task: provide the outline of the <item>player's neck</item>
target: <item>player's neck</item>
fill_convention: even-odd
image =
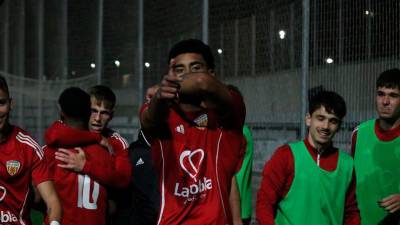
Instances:
[[[202,107],[191,104],[184,103],[180,103],[179,105],[182,110],[182,111],[187,112],[198,112],[204,109]]]
[[[310,145],[317,154],[322,154],[326,153],[326,150],[330,148],[332,146],[332,142],[330,141],[326,143],[318,143],[318,142],[313,140],[312,137],[308,136],[307,139]]]
[[[0,143],[4,142],[8,137],[12,130],[12,126],[7,122],[8,123],[5,123],[3,128],[0,131]]]
[[[395,120],[393,120],[387,119],[387,120],[380,118],[378,121],[380,128],[386,131],[387,130],[393,129],[399,126],[400,126],[400,117]]]
[[[82,121],[71,119],[69,119],[65,118],[63,122],[67,125],[73,128],[85,130],[89,130],[88,129],[87,123],[86,123]]]

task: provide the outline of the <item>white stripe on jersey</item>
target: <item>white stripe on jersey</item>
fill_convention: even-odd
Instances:
[[[29,136],[25,135],[20,132],[17,133],[16,139],[20,142],[28,145],[33,148],[35,152],[38,156],[41,160],[42,159],[44,154],[41,148],[38,143]]]
[[[216,161],[216,165],[215,167],[217,183],[220,197],[222,206],[223,208],[224,215],[225,217],[225,221],[229,221],[228,220],[226,212],[225,204],[223,198],[221,189],[219,180],[218,167],[219,152],[220,148],[220,143],[222,136],[222,130],[221,132],[218,141],[217,146]]]
[[[142,130],[140,130],[140,133],[143,138],[145,141],[148,147],[151,147],[151,145],[145,136]]]
[[[159,141],[161,153],[162,161],[162,175],[161,173],[162,178],[161,195],[161,203],[159,217],[157,224],[159,225],[161,221],[162,218],[165,205],[165,189],[164,185],[165,173],[165,169],[164,167],[165,163],[164,159],[162,143],[163,142]]]
[[[354,135],[357,131],[358,133],[359,126],[357,126],[352,132],[351,138],[352,136],[352,139]]]
[[[111,137],[113,137],[118,140],[119,140],[122,145],[124,149],[127,149],[129,146],[127,142],[119,133],[115,132],[114,132]]]
[[[19,214],[19,220],[21,224],[21,225],[25,225],[24,221],[23,220],[23,212],[25,207],[26,201],[27,203],[27,198],[29,193],[29,189],[28,189],[26,194],[25,197],[23,204],[21,208],[21,210]]]

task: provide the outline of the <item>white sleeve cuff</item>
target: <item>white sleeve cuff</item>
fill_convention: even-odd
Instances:
[[[51,220],[50,225],[59,225],[61,224],[57,221],[52,221]]]

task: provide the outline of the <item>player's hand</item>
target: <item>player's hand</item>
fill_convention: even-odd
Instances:
[[[155,96],[157,92],[160,87],[161,86],[157,84],[157,85],[152,86],[146,90],[146,94],[145,98],[148,103],[154,95]]]
[[[182,78],[177,76],[174,70],[175,63],[176,62],[172,59],[170,63],[168,74],[164,76],[155,95],[158,99],[167,99],[174,100],[178,98],[178,93],[180,88],[180,84],[179,84],[182,79]]]
[[[396,193],[398,194],[393,194],[386,197],[379,201],[378,204],[387,211],[391,213],[393,213],[400,210],[400,193]]]
[[[81,148],[74,148],[78,151],[77,152],[73,152],[67,149],[59,148],[57,152],[55,154],[55,159],[59,160],[64,163],[62,164],[57,164],[59,167],[75,171],[76,172],[81,172],[83,169],[86,162],[86,156],[84,152]]]
[[[113,149],[112,145],[111,145],[106,137],[102,136],[102,140],[100,141],[100,145],[101,145],[106,148],[111,155],[114,155],[115,153]]]

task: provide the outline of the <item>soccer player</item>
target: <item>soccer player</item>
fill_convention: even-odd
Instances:
[[[74,132],[78,139],[71,135],[63,139],[62,145],[78,144],[76,140],[84,141],[90,143],[100,143],[107,146],[114,159],[113,171],[111,175],[105,180],[103,168],[96,166],[96,162],[86,158],[85,153],[79,149],[76,153],[63,150],[56,152],[56,158],[64,162],[63,167],[78,172],[83,171],[111,188],[108,189],[109,197],[109,223],[116,224],[120,224],[120,221],[124,220],[126,212],[126,200],[129,198],[126,189],[131,179],[131,165],[128,153],[128,145],[125,139],[118,133],[107,127],[109,123],[112,119],[116,102],[116,97],[114,93],[109,87],[102,85],[96,85],[89,89],[91,104],[91,113],[88,125],[90,132],[86,131]]]
[[[114,160],[107,150],[103,149],[100,145],[88,143],[81,139],[81,145],[63,145],[63,139],[73,137],[78,130],[87,130],[89,118],[91,114],[90,105],[90,96],[85,92],[78,88],[72,87],[64,90],[61,94],[58,101],[61,111],[60,113],[62,122],[55,123],[46,130],[45,139],[47,145],[44,148],[46,157],[49,162],[51,170],[54,174],[56,189],[60,197],[64,214],[63,219],[61,224],[66,225],[86,224],[101,225],[105,224],[106,209],[107,203],[107,193],[103,183],[107,183],[112,182]],[[85,166],[81,173],[77,173],[63,168],[63,162],[57,159],[60,158],[55,156],[55,152],[60,149],[66,152],[77,151],[85,152],[85,156],[93,162],[92,167]],[[89,176],[86,172],[99,171],[95,168],[101,168],[102,176],[103,180]],[[76,142],[79,143],[79,136]]]
[[[359,125],[353,133],[352,142],[352,150],[354,157],[357,182],[357,189],[356,193],[361,215],[361,223],[364,225],[379,225],[400,224],[400,69],[391,69],[381,73],[376,82],[376,109],[379,117],[365,122]]]
[[[346,106],[343,98],[334,92],[322,91],[311,98],[308,112],[306,116],[306,124],[308,128],[308,134],[305,140],[283,145],[276,150],[272,157],[266,164],[264,168],[262,181],[257,195],[256,210],[257,219],[260,225],[267,225],[277,224],[282,225],[291,224],[302,225],[306,224],[325,225],[353,225],[360,224],[359,213],[356,202],[353,169],[353,161],[350,155],[334,147],[331,140],[339,130],[342,120],[346,113]]]
[[[141,125],[151,144],[154,164],[159,174],[159,181],[161,196],[161,201],[158,224],[207,224],[224,225],[233,223],[229,200],[232,184],[236,185],[235,174],[240,168],[244,150],[245,141],[242,134],[245,112],[245,107],[240,94],[230,90],[214,76],[214,62],[210,48],[199,40],[189,39],[177,43],[171,50],[169,54],[169,72],[163,78],[156,93],[152,98],[150,102],[145,104],[141,110],[140,117]]]
[[[30,187],[31,182],[37,189],[47,206],[48,220],[50,225],[59,225],[61,220],[62,211],[59,199],[55,190],[51,175],[49,173],[42,149],[34,139],[22,129],[9,123],[9,116],[11,108],[11,99],[7,83],[4,77],[0,76],[0,177],[0,224],[16,225],[19,224],[30,224],[30,209],[27,201],[33,192]]]
[[[113,187],[124,188],[128,186],[131,178],[131,165],[128,154],[128,145],[125,139],[118,133],[109,128],[108,129],[108,124],[112,119],[116,102],[116,97],[113,91],[108,87],[101,85],[96,85],[89,89],[91,105],[91,112],[88,124],[88,127],[91,132],[83,130],[77,131],[70,136],[58,141],[63,145],[76,145],[78,139],[80,143],[83,141],[87,143],[99,143],[107,147],[114,160],[111,162],[114,162],[113,169],[114,167],[113,175],[105,181],[102,169],[96,166],[94,162],[89,159],[86,159],[84,152],[79,150],[76,153],[62,150],[56,153],[57,159],[61,160],[64,164],[62,165],[64,168],[79,172],[83,170],[98,179],[103,180],[105,184]]]

